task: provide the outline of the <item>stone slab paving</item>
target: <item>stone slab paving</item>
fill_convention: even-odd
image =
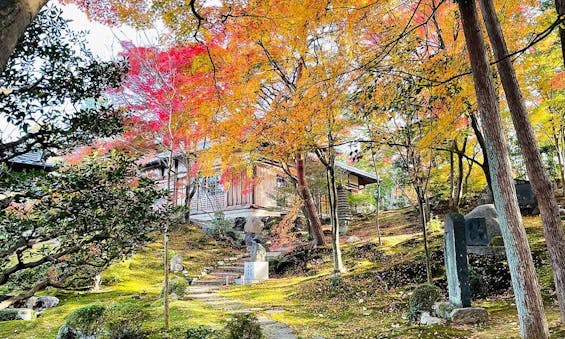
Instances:
[[[297,335],[293,333],[292,329],[287,325],[270,318],[269,314],[284,312],[286,310],[279,308],[268,309],[258,308],[247,308],[242,305],[236,300],[229,299],[219,295],[218,291],[220,287],[218,283],[209,283],[201,280],[198,284],[189,286],[186,294],[188,298],[195,299],[203,302],[218,310],[223,310],[231,314],[237,314],[263,312],[258,318],[262,331],[266,339],[298,339]]]

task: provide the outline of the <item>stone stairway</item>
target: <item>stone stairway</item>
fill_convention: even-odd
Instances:
[[[211,307],[218,310],[222,310],[231,314],[246,313],[257,313],[258,320],[265,338],[270,339],[297,339],[298,337],[288,325],[274,320],[269,316],[271,314],[285,311],[279,308],[268,309],[256,308],[247,308],[237,301],[222,296],[218,293],[222,286],[229,284],[233,284],[236,279],[243,275],[244,269],[244,262],[250,258],[247,256],[237,256],[239,257],[227,258],[218,262],[215,266],[205,268],[198,278],[195,278],[187,290],[187,297],[194,300],[198,300],[207,304]]]

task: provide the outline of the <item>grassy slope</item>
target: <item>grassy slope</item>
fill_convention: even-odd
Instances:
[[[382,219],[383,246],[377,247],[376,230],[373,221],[355,222],[351,228],[351,233],[362,238],[362,243],[344,245],[343,252],[348,271],[339,282],[331,278],[331,262],[329,257],[321,263],[314,264],[311,270],[305,274],[273,279],[251,287],[233,287],[222,294],[240,300],[252,307],[283,307],[287,312],[272,314],[273,318],[287,323],[303,336],[308,337],[322,336],[328,338],[340,337],[361,338],[386,337],[425,338],[442,338],[469,337],[478,338],[519,337],[519,329],[512,295],[508,295],[489,300],[478,300],[473,303],[478,306],[486,307],[491,318],[488,324],[479,326],[437,326],[431,327],[409,326],[405,320],[408,296],[416,283],[402,283],[403,276],[396,276],[395,268],[417,262],[424,266],[423,247],[415,213],[407,209],[383,213]],[[524,218],[533,248],[543,252],[544,246],[539,218]],[[563,337],[564,332],[557,324],[558,310],[552,302],[547,302],[546,311],[554,338]],[[442,247],[442,230],[431,231],[431,249]],[[542,284],[546,289],[551,282],[551,271],[546,264],[540,271]]]
[[[103,277],[111,278],[117,281],[114,285],[104,287],[99,293],[87,292],[78,293],[52,290],[41,294],[55,295],[62,300],[59,306],[46,311],[35,321],[22,321],[0,322],[0,338],[53,338],[67,315],[75,309],[91,303],[100,303],[107,304],[115,302],[132,300],[132,296],[141,294],[141,300],[151,317],[145,325],[151,332],[156,333],[163,326],[162,309],[162,304],[159,299],[162,283],[162,244],[157,242],[148,246],[126,261],[115,264],[104,273]],[[189,272],[196,273],[202,268],[226,256],[233,255],[233,250],[226,248],[222,244],[214,242],[194,227],[183,227],[171,234],[171,249],[183,255],[185,263]],[[196,301],[187,302],[180,300],[171,302],[171,326],[184,329],[202,324],[208,324],[219,327],[221,320],[225,318],[224,314]],[[154,337],[162,337],[158,333]]]

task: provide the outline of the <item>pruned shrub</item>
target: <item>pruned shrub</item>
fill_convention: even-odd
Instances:
[[[142,307],[140,304],[132,302],[124,302],[122,303],[116,303],[107,308],[104,316],[105,324],[105,328],[109,337],[113,339],[127,339],[142,338],[146,336],[142,328],[143,321],[147,319],[149,315]]]
[[[226,325],[225,330],[227,339],[260,339],[264,337],[261,331],[260,325],[255,314],[249,313],[247,314],[238,314],[234,315],[234,318],[230,319]]]
[[[179,298],[183,297],[188,286],[188,282],[185,280],[187,279],[175,277],[170,282],[170,293],[172,293],[176,294]]]
[[[219,331],[218,331],[206,326],[201,325],[196,327],[190,328],[186,331],[186,334],[185,338],[188,339],[210,339],[219,338],[220,334]]]
[[[97,304],[92,304],[76,309],[66,317],[66,325],[71,328],[79,332],[85,336],[95,336],[102,333],[104,321],[104,315],[106,308],[105,306]]]
[[[430,284],[423,284],[415,288],[409,300],[408,320],[412,322],[416,321],[418,317],[421,312],[431,312],[433,304],[438,301],[441,295],[441,292],[437,286]]]

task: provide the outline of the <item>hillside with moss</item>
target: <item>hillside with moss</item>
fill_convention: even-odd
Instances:
[[[489,314],[489,322],[481,325],[448,325],[424,326],[408,323],[408,299],[415,287],[426,281],[422,236],[417,221],[417,213],[411,208],[384,212],[381,219],[382,245],[379,245],[374,220],[359,217],[351,223],[348,236],[343,238],[343,255],[347,272],[338,279],[332,275],[331,248],[297,247],[292,251],[270,261],[271,279],[255,285],[222,287],[218,293],[227,300],[234,301],[248,309],[254,309],[259,317],[265,315],[265,310],[278,310],[268,315],[276,321],[288,325],[301,338],[334,338],[339,337],[362,338],[480,338],[519,337],[519,330],[506,262],[500,257],[470,257],[474,298],[474,305],[485,307]],[[233,314],[187,295],[171,302],[171,330],[163,331],[161,291],[162,285],[162,246],[159,235],[155,235],[155,242],[125,261],[114,265],[102,274],[102,290],[97,292],[43,291],[44,295],[55,295],[61,299],[61,305],[46,311],[35,321],[13,321],[0,323],[0,338],[53,338],[72,310],[91,304],[111,305],[117,302],[135,302],[150,315],[143,323],[143,330],[151,338],[184,337],[187,330],[202,325],[215,329],[222,328]],[[171,235],[171,253],[181,254],[189,274],[194,277],[205,267],[213,266],[220,260],[245,253],[243,249],[215,239],[194,226],[178,226]],[[556,338],[565,336],[565,331],[558,323],[559,314],[552,285],[552,277],[539,217],[525,217],[525,222],[539,275],[552,336]],[[441,219],[435,218],[430,224],[430,245],[434,282],[444,293],[443,298],[447,298],[443,258],[443,233]],[[352,243],[346,240],[351,236],[357,237]]]

